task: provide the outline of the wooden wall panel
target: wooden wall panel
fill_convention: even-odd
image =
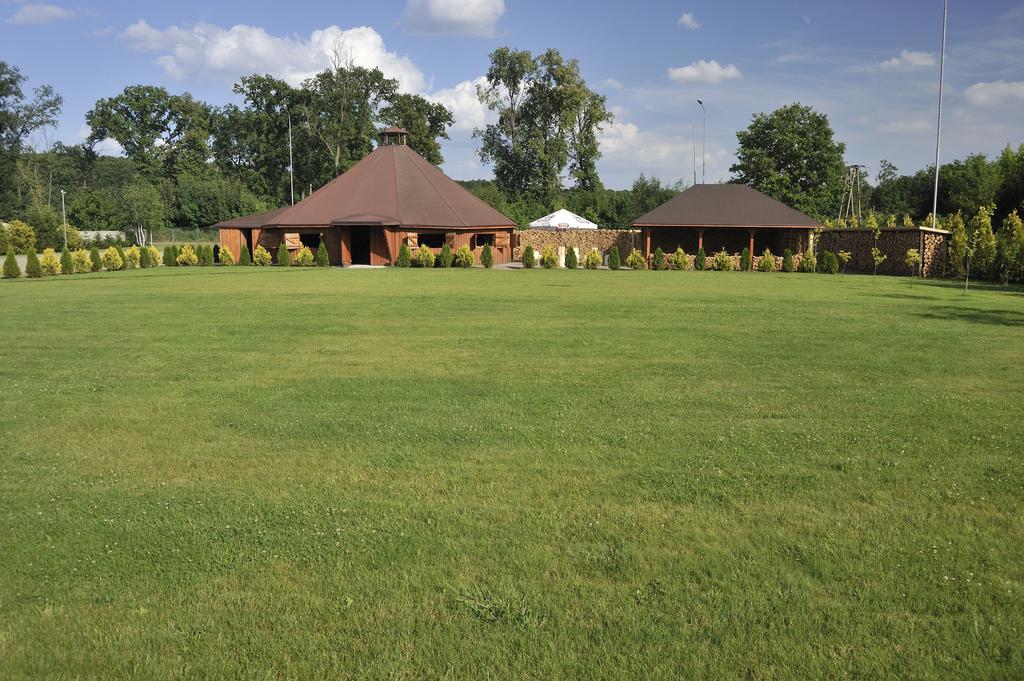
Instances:
[[[390,264],[387,252],[386,236],[383,228],[370,228],[370,239],[371,265],[386,265]]]

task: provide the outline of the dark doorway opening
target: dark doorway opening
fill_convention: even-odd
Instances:
[[[250,259],[253,252],[253,229],[243,229],[242,232],[243,238],[244,236],[245,245],[250,255]],[[240,257],[240,254],[235,254],[236,258]]]
[[[370,265],[371,263],[370,229],[366,228],[355,228],[351,230],[351,244],[352,264]]]
[[[300,236],[300,241],[302,245],[309,248],[315,252],[319,247],[321,240],[320,235],[315,233],[302,233]]]

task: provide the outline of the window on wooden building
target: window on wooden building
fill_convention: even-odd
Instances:
[[[481,248],[485,245],[495,246],[495,234],[474,234],[471,239],[471,249]]]
[[[442,248],[445,242],[445,233],[419,233],[417,236],[417,246],[426,246],[430,248]]]

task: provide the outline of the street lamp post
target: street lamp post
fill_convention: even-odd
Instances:
[[[67,222],[66,218],[65,197],[65,190],[61,189],[60,192],[61,193],[62,207],[63,234],[64,248],[67,249]]]
[[[707,133],[707,113],[702,99],[698,98],[697,102],[700,106],[703,112],[704,117],[703,126],[702,164],[702,184],[706,183],[706,155]]]
[[[943,82],[944,72],[944,60],[946,43],[948,8],[948,0],[944,0],[942,39],[940,53],[940,65],[938,99],[935,161],[934,174],[934,186],[932,220],[932,228],[937,228],[937,202],[939,179],[940,145],[941,137],[942,105]]]

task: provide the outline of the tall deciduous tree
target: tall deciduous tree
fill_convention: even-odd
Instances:
[[[0,60],[0,213],[9,214],[17,207],[16,184],[16,164],[26,140],[31,133],[41,128],[55,125],[62,108],[63,100],[50,85],[42,85],[34,89],[32,98],[28,99],[23,90],[25,78],[17,68]]]
[[[845,144],[834,141],[834,134],[826,115],[814,111],[811,107],[795,103],[768,114],[756,114],[748,128],[737,133],[739,144],[736,163],[730,169],[734,176],[733,182],[747,184],[796,209],[819,218],[835,214],[839,207],[843,193]]]

